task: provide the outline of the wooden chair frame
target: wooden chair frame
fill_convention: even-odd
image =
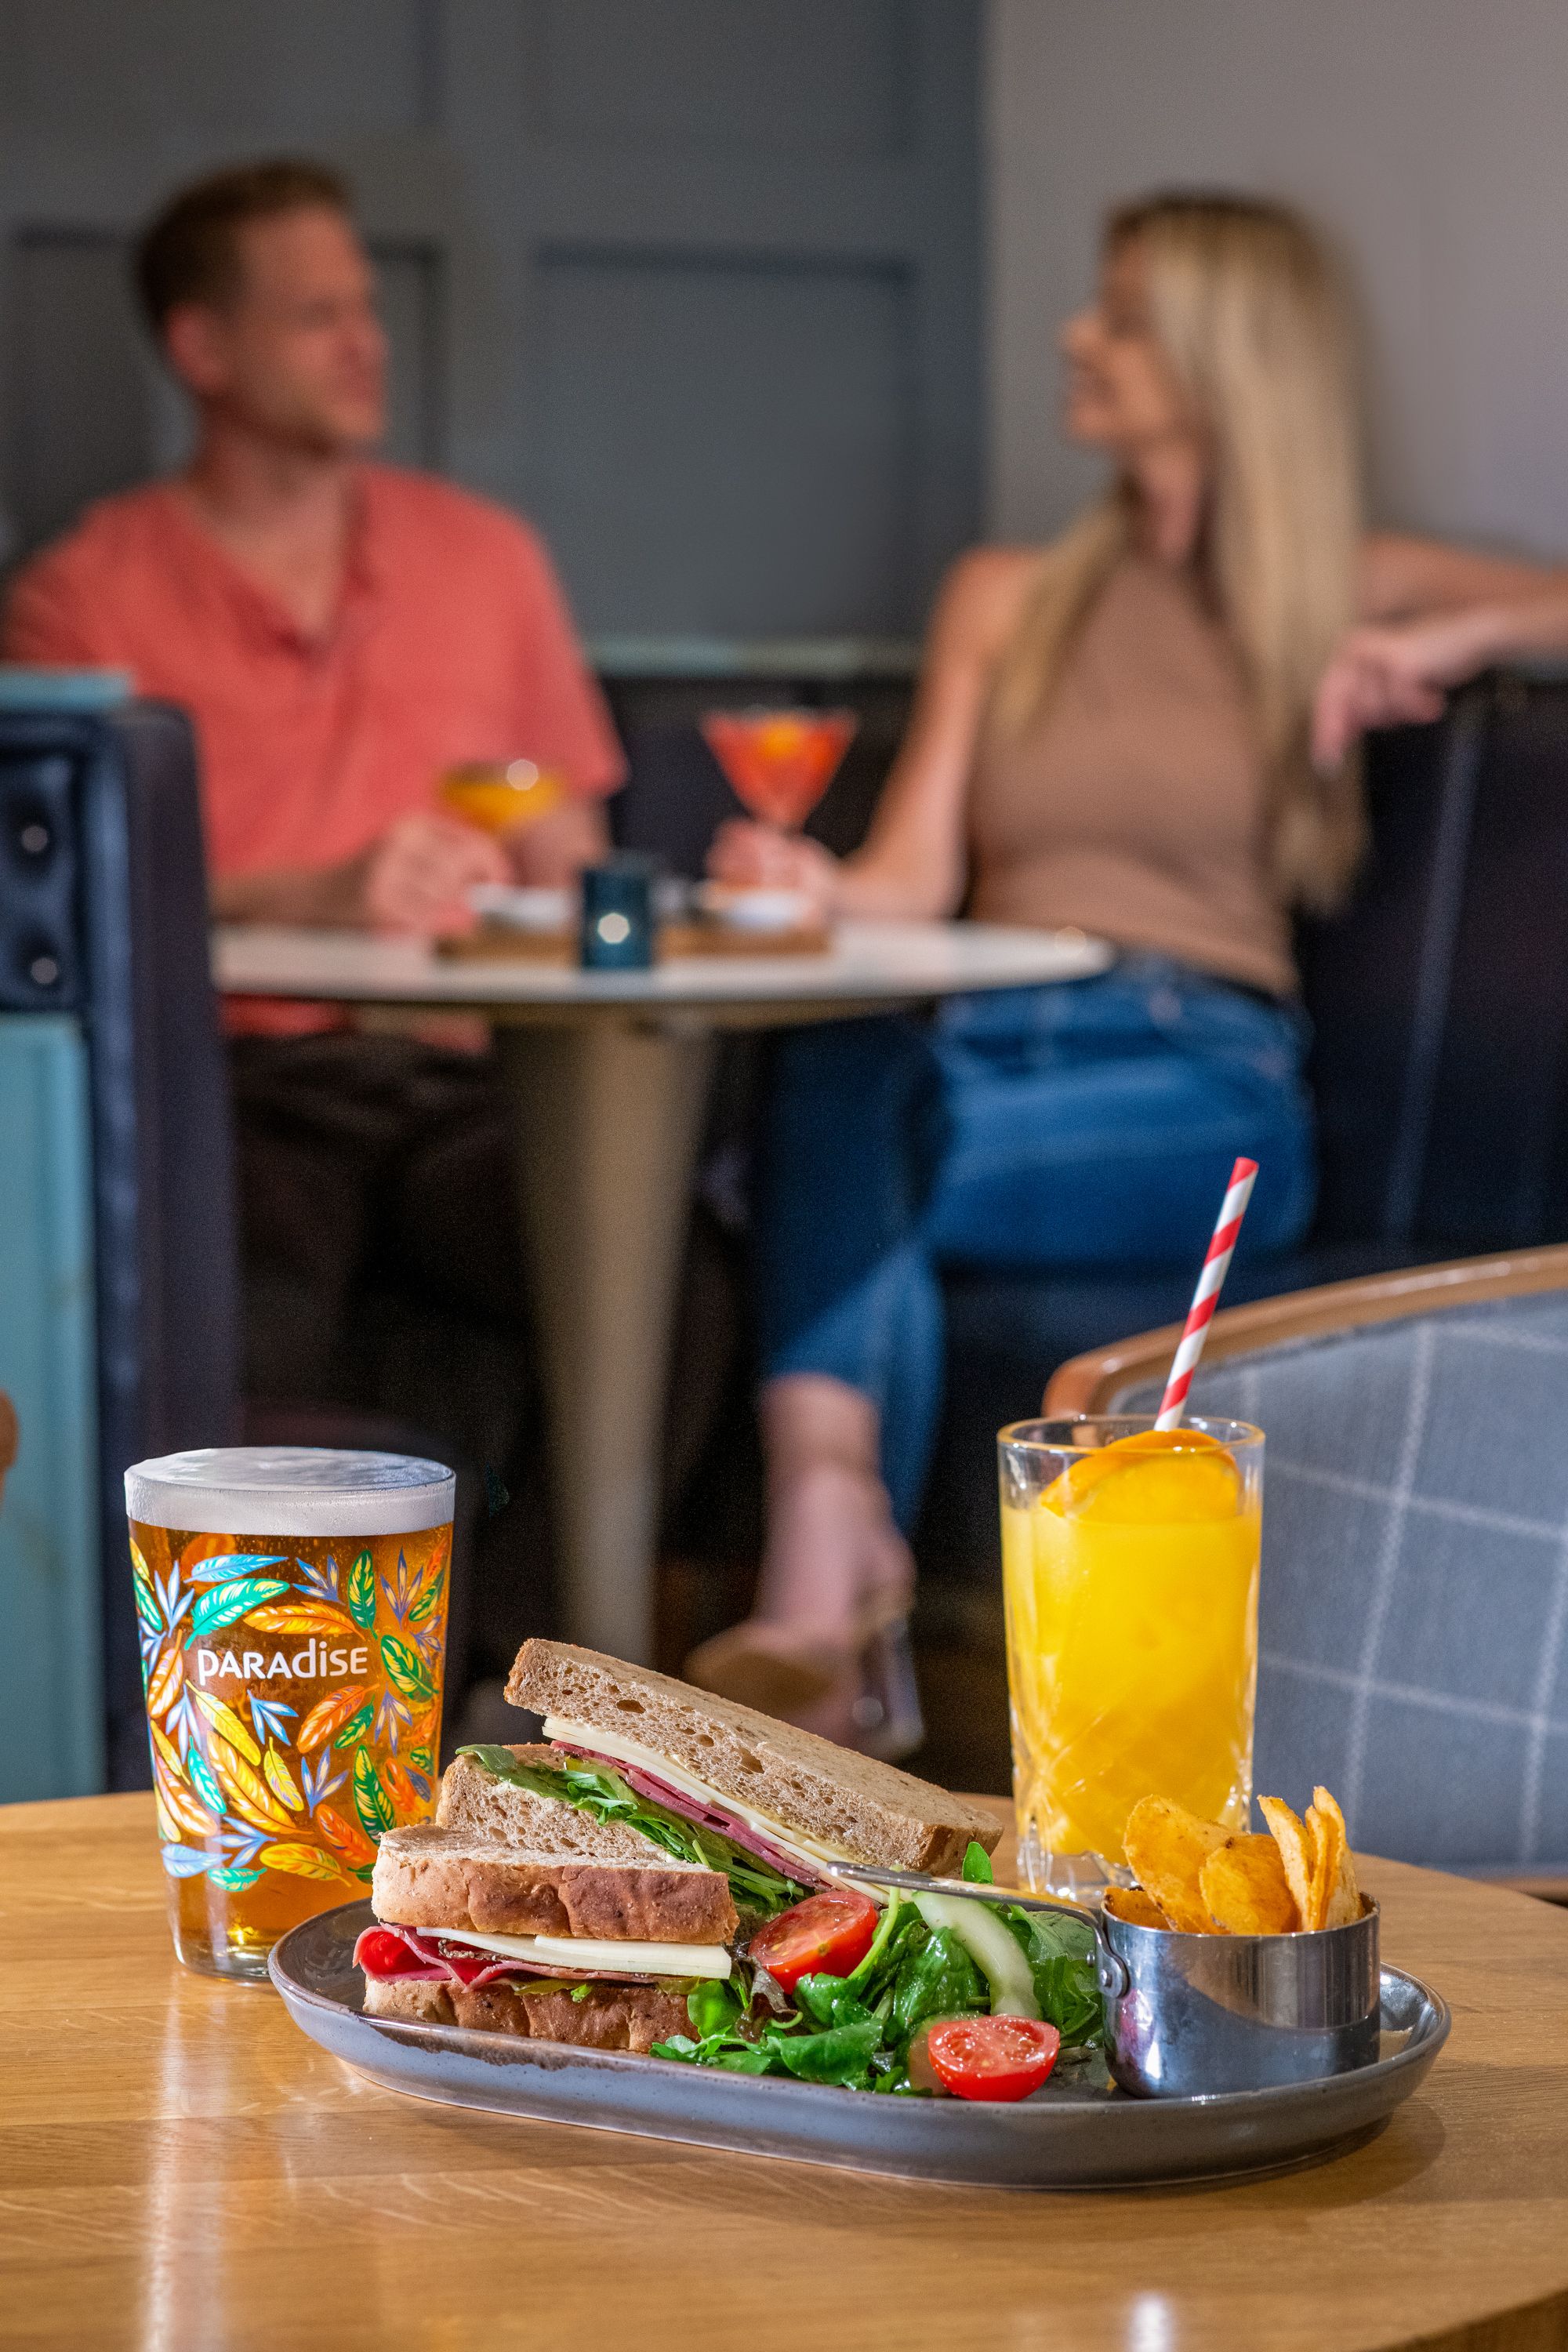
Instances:
[[[1568,1289],[1568,1244],[1449,1262],[1355,1278],[1219,1310],[1213,1321],[1203,1355],[1205,1368],[1291,1341],[1527,1295]],[[1176,1323],[1080,1354],[1059,1366],[1048,1382],[1041,1410],[1047,1416],[1102,1413],[1125,1390],[1160,1378],[1169,1366],[1184,1327]]]
[[[1568,1289],[1568,1245],[1438,1264],[1358,1278],[1220,1310],[1213,1320],[1204,1355],[1205,1366],[1231,1361],[1288,1342],[1528,1295]],[[1183,1327],[1172,1325],[1080,1354],[1060,1366],[1048,1381],[1041,1410],[1047,1418],[1107,1412],[1128,1389],[1162,1379],[1173,1354]],[[1501,1881],[1514,1890],[1568,1906],[1568,1878],[1521,1874]]]

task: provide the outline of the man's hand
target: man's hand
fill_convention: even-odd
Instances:
[[[1312,757],[1320,771],[1332,772],[1363,732],[1369,729],[1436,720],[1443,713],[1447,688],[1472,677],[1498,655],[1493,614],[1475,609],[1411,622],[1365,625],[1348,631],[1318,687],[1313,716]]]
[[[401,818],[364,851],[326,868],[278,870],[216,877],[209,883],[209,902],[216,920],[241,923],[359,928],[425,937],[467,932],[475,921],[465,893],[475,882],[510,882],[512,869],[494,838],[444,814],[416,813]]]
[[[802,835],[784,835],[771,825],[733,818],[721,825],[708,856],[708,872],[712,878],[732,887],[784,889],[803,894],[819,914],[832,913],[838,895],[838,861],[820,845]]]
[[[512,877],[507,856],[494,838],[462,822],[437,814],[418,813],[401,818],[350,866],[349,919],[381,932],[432,938],[472,929],[475,919],[466,896],[470,887],[479,883],[509,883]]]

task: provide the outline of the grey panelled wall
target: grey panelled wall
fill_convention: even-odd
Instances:
[[[181,448],[181,411],[141,342],[122,279],[129,231],[178,179],[239,155],[305,146],[349,170],[380,265],[396,373],[392,453],[432,465],[533,514],[551,538],[588,628],[647,633],[905,635],[918,626],[938,570],[979,524],[981,395],[977,92],[981,0],[0,0],[0,539],[16,554],[61,528],[83,500],[174,463]]]

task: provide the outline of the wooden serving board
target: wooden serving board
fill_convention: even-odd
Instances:
[[[656,932],[656,961],[697,956],[755,958],[827,955],[833,948],[833,936],[827,927],[802,927],[763,932],[709,921],[662,924]],[[437,953],[450,961],[519,961],[569,968],[578,962],[578,936],[575,929],[531,931],[500,924],[481,924],[473,933],[438,941]]]

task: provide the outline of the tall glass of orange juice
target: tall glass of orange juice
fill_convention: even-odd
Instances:
[[[1021,1864],[1034,1886],[1079,1895],[1123,1873],[1122,1840],[1129,1811],[1148,1794],[1173,1799],[1202,1817],[1245,1829],[1250,1809],[1264,1438],[1247,1423],[1197,1419],[1163,1433],[1145,1417],[1016,1423],[999,1433],[1001,1516],[1015,1785]]]
[[[455,1477],[444,1465],[399,1455],[316,1448],[247,1447],[195,1451],[139,1463],[125,1473],[132,1574],[141,1637],[157,1820],[175,1951],[188,1967],[219,1976],[265,1981],[269,1948],[292,1926],[365,1895],[383,1833],[432,1815],[437,1768]]]

